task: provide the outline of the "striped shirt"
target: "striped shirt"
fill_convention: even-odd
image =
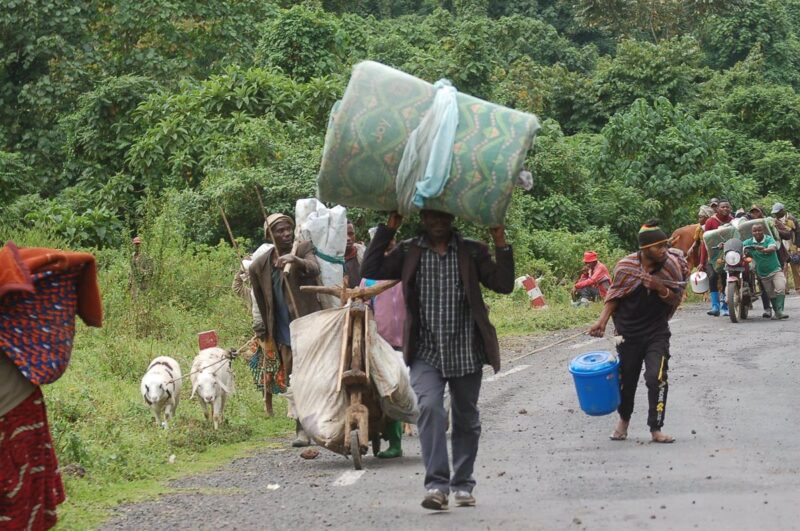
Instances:
[[[420,307],[420,329],[415,356],[441,371],[444,378],[456,378],[481,370],[485,357],[482,343],[478,337],[459,269],[457,240],[454,235],[448,244],[446,253],[442,255],[432,248],[424,237],[420,238],[419,244],[423,249],[416,278],[416,289],[419,295]]]

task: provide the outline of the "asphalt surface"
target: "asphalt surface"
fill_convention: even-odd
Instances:
[[[546,337],[502,340],[506,362],[498,376],[485,374],[480,403],[483,431],[476,467],[476,508],[452,508],[444,513],[421,509],[423,469],[416,437],[404,438],[405,457],[388,461],[366,456],[364,473],[356,473],[349,460],[320,448],[319,458],[307,461],[287,445],[232,462],[211,473],[172,482],[173,493],[150,502],[119,507],[106,529],[373,529],[377,528],[412,529],[743,529],[800,529],[800,439],[793,423],[800,418],[794,396],[800,381],[800,296],[787,297],[788,321],[770,321],[757,317],[739,324],[705,315],[704,307],[692,306],[681,309],[674,318],[665,431],[678,439],[670,445],[648,443],[646,388],[641,380],[628,441],[609,441],[617,416],[589,417],[581,412],[567,367],[570,358],[587,351],[612,349],[610,341],[581,336],[525,357],[520,356],[575,334],[568,331]]]

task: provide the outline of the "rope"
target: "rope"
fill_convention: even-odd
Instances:
[[[529,356],[548,349],[576,338],[587,333],[585,331],[581,331],[576,333],[552,343],[516,357],[509,360],[505,360],[505,363],[512,363],[519,360]],[[491,370],[491,366],[487,366],[484,370],[485,371]]]
[[[231,361],[235,359],[236,355],[229,353],[226,356],[219,360],[206,366],[176,378],[171,379],[168,383],[173,383],[176,381],[181,380],[187,377],[197,373],[202,372],[207,369],[214,366],[219,364],[225,361]]]
[[[345,261],[344,257],[337,257],[328,255],[324,253],[315,247],[314,250],[314,254],[325,261],[334,264],[344,265]]]

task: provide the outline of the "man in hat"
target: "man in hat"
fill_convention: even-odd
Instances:
[[[618,409],[619,421],[611,436],[612,440],[621,441],[627,438],[637,386],[643,363],[645,367],[644,376],[648,391],[649,407],[647,423],[650,429],[652,443],[674,443],[674,438],[662,432],[668,388],[667,377],[671,331],[668,322],[681,302],[689,272],[682,251],[669,248],[667,235],[658,225],[658,220],[650,220],[642,226],[638,235],[639,251],[620,260],[614,269],[614,280],[606,297],[604,307],[598,320],[588,331],[591,336],[600,337],[604,335],[609,318],[613,317],[615,332],[622,340],[617,347],[620,363],[620,382],[621,402]]]
[[[698,224],[696,227],[693,237],[693,242],[686,255],[688,257],[694,257],[693,262],[698,264],[699,260],[699,256],[700,248],[703,244],[703,240],[704,226],[708,219],[714,215],[715,211],[709,206],[704,205],[699,207],[698,216]],[[698,253],[696,257],[694,253]]]
[[[786,212],[785,206],[781,203],[775,203],[772,208],[773,215],[776,219],[776,226],[779,231],[785,247],[787,251],[787,262],[791,269],[795,292],[800,295],[800,223],[795,216]],[[780,231],[783,227],[783,232]]]
[[[490,229],[494,241],[495,257],[493,261],[486,244],[463,238],[453,227],[453,215],[433,210],[422,210],[420,216],[423,232],[418,237],[403,241],[386,255],[386,251],[403,217],[392,212],[386,225],[380,225],[367,251],[362,268],[363,277],[378,280],[401,279],[406,310],[403,340],[404,360],[410,367],[411,382],[419,400],[420,413],[418,428],[423,460],[426,469],[424,484],[427,491],[421,506],[431,510],[447,510],[450,491],[454,491],[456,505],[465,507],[474,506],[476,501],[472,493],[476,483],[473,473],[481,430],[478,403],[484,364],[491,364],[496,373],[500,367],[500,354],[496,331],[491,322],[482,296],[481,285],[499,293],[512,293],[514,286],[514,264],[512,248],[506,242],[503,226]],[[452,475],[448,455],[446,430],[447,422],[443,396],[446,385],[450,389],[452,416]]]
[[[717,198],[712,198],[709,202],[708,206],[712,209],[714,213],[716,213],[718,209],[720,202],[721,201]]]
[[[578,303],[573,306],[582,306],[587,304],[600,298],[604,298],[610,285],[611,278],[607,267],[602,263],[598,261],[598,257],[596,251],[585,251],[583,258],[584,268],[582,269],[580,278],[574,285],[572,292],[573,298]]]
[[[254,297],[258,312],[254,310],[253,329],[259,340],[263,356],[268,363],[265,367],[265,398],[268,415],[271,411],[271,394],[285,391],[292,368],[291,338],[289,324],[292,320],[322,309],[316,294],[300,292],[300,286],[319,284],[319,267],[314,255],[313,243],[309,241],[300,242],[292,253],[294,238],[294,221],[288,216],[277,213],[269,216],[265,224],[265,238],[273,242],[273,246],[253,261],[248,269]],[[296,425],[296,437],[292,446],[308,446],[309,440],[298,421]],[[291,264],[289,275],[284,274],[284,267]]]
[[[134,251],[131,258],[131,266],[129,284],[131,295],[135,299],[139,293],[147,290],[153,274],[153,264],[151,259],[146,253],[141,250],[142,238],[137,235],[132,240]]]
[[[777,242],[779,246],[778,257],[783,269],[790,261],[790,249],[792,241],[796,239],[796,220],[786,212],[785,206],[782,203],[778,202],[772,205],[771,213],[775,221],[775,225],[781,240]]]
[[[767,227],[763,224],[759,223],[752,226],[752,237],[742,243],[756,263],[756,273],[770,299],[773,310],[772,320],[788,319],[787,315],[783,313],[786,287],[786,279],[780,262],[777,256],[779,245],[770,235],[765,234]]]

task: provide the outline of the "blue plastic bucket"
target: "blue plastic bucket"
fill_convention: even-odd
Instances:
[[[619,362],[615,355],[606,351],[597,351],[583,354],[573,359],[569,366],[569,370],[573,377],[581,409],[590,416],[600,416],[612,413],[617,409],[620,403],[619,378],[618,370]]]

